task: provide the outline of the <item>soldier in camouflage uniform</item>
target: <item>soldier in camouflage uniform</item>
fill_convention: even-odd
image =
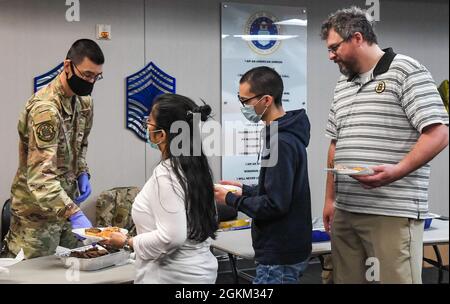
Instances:
[[[20,139],[19,146],[19,166],[11,190],[11,227],[5,238],[4,256],[15,256],[23,247],[26,258],[30,258],[53,254],[57,245],[72,248],[78,245],[78,241],[71,232],[72,228],[90,227],[91,225],[78,206],[90,193],[89,172],[86,162],[87,140],[93,123],[93,104],[90,95],[94,83],[101,77],[102,65],[104,61],[103,54],[96,43],[87,39],[80,39],[73,44],[64,63],[64,71],[53,80],[47,87],[43,88],[30,98],[19,118],[18,129]],[[82,182],[89,192],[78,186]]]
[[[116,188],[110,189],[103,192],[98,196],[96,204],[96,221],[98,226],[101,227],[114,226],[127,229],[130,236],[135,236],[136,234],[135,226],[131,216],[131,209],[135,198],[140,190],[136,187],[118,187]]]

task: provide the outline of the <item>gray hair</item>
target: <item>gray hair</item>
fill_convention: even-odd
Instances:
[[[361,33],[365,41],[367,41],[370,45],[374,43],[377,44],[377,38],[373,28],[373,18],[363,10],[355,6],[348,8],[339,10],[332,14],[322,23],[321,32],[321,36],[322,40],[326,40],[328,38],[329,32],[332,29],[341,36],[344,40],[348,40],[357,32]]]

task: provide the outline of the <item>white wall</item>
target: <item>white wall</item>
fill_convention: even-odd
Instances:
[[[81,22],[68,23],[65,19],[65,0],[30,1],[22,0],[0,0],[0,105],[0,207],[7,197],[17,165],[17,144],[18,140],[16,128],[18,115],[32,91],[32,78],[48,70],[61,61],[74,40],[84,37],[94,39],[95,23],[112,24],[112,40],[99,42],[105,54],[104,79],[96,85],[93,96],[95,100],[95,119],[87,158],[91,169],[94,194],[85,207],[89,216],[93,216],[93,200],[98,193],[111,187],[130,185],[142,186],[160,157],[149,149],[125,128],[125,77],[143,67],[145,63],[152,61],[177,80],[177,92],[189,96],[198,102],[201,97],[211,104],[214,114],[220,116],[220,0],[187,1],[183,0],[89,0],[81,0]],[[307,7],[308,13],[308,113],[312,124],[311,141],[309,148],[309,167],[314,217],[321,214],[324,195],[326,153],[329,142],[323,135],[334,85],[339,74],[336,65],[327,59],[326,49],[319,36],[320,25],[329,13],[352,4],[364,6],[366,1],[260,0],[256,1],[234,1],[239,2]],[[449,77],[449,61],[448,2],[443,0],[381,1],[380,21],[376,28],[380,45],[384,47],[391,46],[398,52],[414,57],[428,67],[437,82]],[[430,187],[430,207],[433,212],[449,215],[449,154],[447,149],[432,162],[432,173]],[[215,179],[220,179],[220,159],[211,159]]]

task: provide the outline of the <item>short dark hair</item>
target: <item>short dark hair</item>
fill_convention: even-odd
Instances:
[[[377,38],[373,28],[373,20],[365,11],[355,6],[348,8],[339,10],[333,13],[322,23],[321,30],[321,36],[322,40],[327,40],[330,30],[333,29],[345,40],[349,40],[356,32],[360,32],[366,42],[367,41],[371,46],[373,43],[377,44]]]
[[[94,64],[100,65],[104,63],[104,56],[102,51],[97,43],[92,40],[88,39],[79,39],[73,43],[67,54],[66,58],[77,64],[81,63],[84,59],[86,57],[91,60]]]
[[[247,82],[249,83],[251,92],[257,94],[264,94],[271,95],[274,99],[277,106],[282,106],[282,97],[284,88],[282,79],[280,75],[272,68],[265,66],[259,66],[261,67],[256,67],[248,71],[242,76],[240,80],[240,84]]]

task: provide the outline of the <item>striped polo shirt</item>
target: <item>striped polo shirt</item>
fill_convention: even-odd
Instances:
[[[372,166],[386,164],[397,164],[410,152],[417,141],[424,127],[437,123],[448,125],[448,116],[434,82],[428,70],[417,61],[409,57],[395,53],[389,47],[374,69],[372,75],[367,78],[367,82],[362,83],[358,75],[348,78],[342,76],[337,83],[326,129],[326,135],[332,139],[336,140],[335,165],[340,164],[348,166]],[[423,218],[428,211],[428,188],[430,172],[430,164],[425,165],[403,178],[388,185],[372,189],[364,189],[359,182],[346,175],[335,175],[336,208],[351,212],[369,214],[416,218]]]

